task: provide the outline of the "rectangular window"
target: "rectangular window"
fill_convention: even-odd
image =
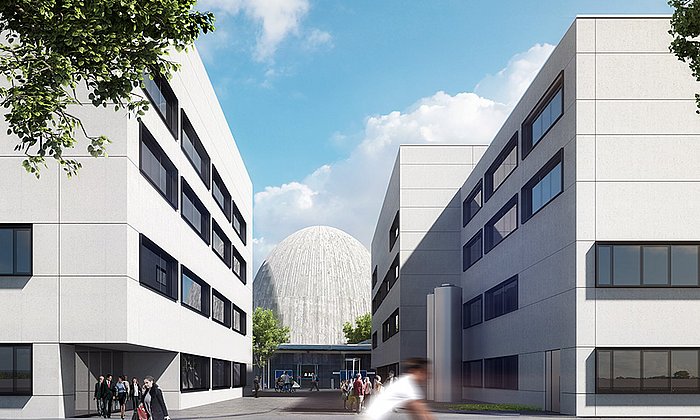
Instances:
[[[515,169],[518,163],[517,145],[518,141],[518,133],[516,132],[486,172],[484,178],[485,188],[484,195],[485,193],[484,201],[488,201],[493,194]]]
[[[33,392],[32,349],[31,345],[0,344],[0,396],[31,396]]]
[[[372,274],[372,287],[373,289],[376,285],[378,279],[377,278],[377,266],[375,266],[373,271]]]
[[[247,266],[246,262],[241,255],[236,249],[235,247],[232,247],[233,252],[232,259],[232,269],[234,273],[244,285],[247,281],[246,275],[247,277]]]
[[[144,84],[143,89],[151,103],[163,120],[174,137],[177,138],[178,122],[178,101],[168,82],[162,77],[156,74],[145,73],[143,78]]]
[[[635,349],[626,348],[622,349],[596,349],[596,379],[597,393],[648,394],[700,394],[700,379],[698,373],[698,369],[700,358],[700,349],[694,348],[677,348],[667,349],[661,348]]]
[[[483,204],[482,184],[482,180],[480,180],[476,186],[463,202],[462,206],[463,218],[463,227],[466,226],[481,208]]]
[[[243,216],[234,202],[232,202],[233,220],[233,227],[236,232],[244,245],[246,245],[247,242],[246,223]]]
[[[494,358],[484,360],[484,387],[489,388],[518,390],[518,355]]]
[[[212,195],[214,199],[220,208],[223,212],[227,220],[231,221],[231,196],[223,181],[215,167],[212,164]]]
[[[173,208],[177,209],[178,202],[177,198],[178,188],[178,171],[143,123],[139,122],[140,148],[140,171],[168,202]]]
[[[378,341],[377,332],[375,331],[372,335],[372,349],[376,349],[378,345]]]
[[[469,268],[475,263],[482,257],[482,232],[480,229],[463,247],[463,271],[465,271]]]
[[[216,290],[212,290],[212,319],[216,322],[225,326],[230,329],[232,325],[231,318],[231,302],[220,293]]]
[[[560,149],[555,156],[550,159],[522,188],[523,211],[522,222],[524,223],[561,193],[563,190],[563,149]]]
[[[33,251],[32,240],[32,226],[18,226],[0,225],[0,276],[31,276],[33,272],[32,255]]]
[[[181,362],[181,392],[209,390],[210,388],[210,358],[183,353],[180,354]]]
[[[390,338],[399,332],[399,310],[398,308],[383,322],[382,338],[383,342],[387,341]]]
[[[517,194],[507,202],[505,206],[494,215],[486,224],[484,228],[486,239],[484,246],[484,253],[487,253],[518,228],[518,208],[517,204],[518,200]]]
[[[463,304],[463,328],[465,329],[475,325],[482,323],[482,296],[480,295]]]
[[[619,244],[597,243],[596,248],[596,270],[598,287],[700,287],[699,266],[700,245],[685,243],[623,243]]]
[[[523,136],[523,158],[529,154],[536,144],[543,138],[559,119],[563,114],[563,71],[548,89],[530,114],[525,120],[522,126]]]
[[[235,305],[233,305],[233,330],[243,335],[247,335],[247,320],[246,313]]]
[[[231,362],[229,361],[212,358],[212,389],[223,389],[232,387],[231,375],[232,373]]]
[[[185,154],[204,183],[209,189],[210,185],[210,158],[194,129],[183,109],[182,114],[182,140],[181,147]]]
[[[173,300],[177,300],[178,294],[178,289],[176,279],[178,271],[178,262],[167,253],[143,235],[140,235],[139,270],[139,280],[141,284]]]
[[[483,365],[483,360],[476,360],[474,361],[467,361],[463,362],[463,387],[476,387],[480,388],[483,387],[483,377],[482,373]]]
[[[391,252],[395,244],[399,237],[400,228],[399,221],[399,216],[400,212],[398,210],[397,212],[391,226],[389,234],[389,252]]]
[[[233,362],[233,388],[243,387],[247,386],[246,381],[247,368],[245,363],[237,363]]]
[[[486,321],[506,314],[514,311],[518,309],[518,277],[516,275],[494,287],[484,294],[484,317]]]
[[[387,273],[387,277],[389,281],[388,284],[388,289],[390,290],[399,278],[399,255],[397,254],[390,267]]]
[[[205,316],[209,317],[209,300],[210,286],[183,265],[182,267],[181,280],[181,304]]]
[[[194,192],[182,177],[182,191],[181,195],[182,207],[181,213],[183,218],[209,246],[210,241],[210,215],[206,208],[196,196]]]
[[[227,267],[231,268],[231,242],[218,225],[215,221],[212,221],[212,248],[217,255],[227,266]]]

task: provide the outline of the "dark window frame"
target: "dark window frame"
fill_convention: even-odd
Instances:
[[[519,221],[518,194],[516,194],[484,225],[484,234],[483,253],[486,254],[492,250],[519,229]],[[494,234],[495,224],[503,218],[514,206],[516,212],[515,219],[515,228],[497,242],[494,242]]]
[[[244,218],[238,207],[232,199],[232,220],[231,218],[233,228],[237,235],[242,241],[243,245],[247,245],[247,223]],[[238,221],[241,227],[240,232],[235,226],[235,222]]]
[[[34,251],[33,240],[33,225],[29,224],[0,224],[0,229],[12,229],[12,273],[0,273],[0,277],[29,277],[33,276],[34,260],[33,249]],[[17,234],[18,230],[24,231],[29,230],[29,272],[24,272],[18,271]]]
[[[475,216],[483,207],[484,202],[483,185],[483,179],[479,179],[478,183],[472,190],[462,204],[463,227],[465,227]],[[481,198],[479,206],[477,210],[472,213],[469,204],[480,192]]]
[[[211,388],[211,357],[202,356],[186,353],[180,352],[180,392],[185,393],[196,392],[209,391]],[[196,358],[207,361],[203,364],[207,370],[204,372],[207,376],[201,382],[206,382],[206,386],[202,386],[195,388],[183,388],[183,379],[182,377],[184,369],[183,370],[184,357],[191,357]]]
[[[462,361],[462,386],[470,388],[484,388],[484,366],[483,359],[478,359],[476,360]],[[470,380],[472,376],[471,366],[477,364],[478,362],[479,368],[479,384],[473,384]]]
[[[646,289],[661,288],[671,289],[678,288],[700,288],[700,242],[696,241],[661,241],[657,242],[651,241],[601,241],[595,243],[594,247],[595,255],[595,282],[597,288],[612,288],[616,289],[623,288],[642,288]],[[672,246],[694,246],[698,247],[698,265],[697,269],[698,277],[698,285],[684,285],[672,284],[672,277],[671,273],[672,267]],[[632,285],[614,285],[614,247],[617,246],[639,246],[640,250],[640,283]],[[644,247],[660,247],[669,246],[668,267],[668,275],[669,283],[665,284],[644,284]],[[611,247],[610,260],[610,270],[609,272],[610,284],[600,284],[599,278],[600,268],[600,259],[599,255],[600,251],[600,247]]]
[[[175,140],[177,141],[179,124],[178,118],[179,112],[179,105],[177,97],[166,79],[157,73],[145,72],[144,75],[144,85],[142,89],[152,106],[165,124]],[[148,90],[146,88],[146,78],[152,78],[153,81],[166,100],[166,107],[173,108],[168,110],[172,112],[173,121],[168,121],[167,115],[163,115],[160,109],[155,105],[155,101]],[[169,102],[173,100],[173,104]]]
[[[376,286],[378,280],[378,276],[377,271],[378,267],[375,265],[374,269],[372,273],[372,288],[373,290]]]
[[[463,329],[467,329],[480,324],[484,322],[484,304],[483,297],[480,293],[479,295],[471,299],[463,304],[462,309],[462,321]],[[478,322],[474,322],[471,318],[471,306],[477,302],[481,303],[480,304],[480,318]]]
[[[521,192],[522,211],[521,212],[521,224],[525,223],[546,207],[564,192],[564,149],[562,148],[522,187]],[[532,212],[532,189],[552,171],[557,165],[561,165],[561,177],[560,181],[561,189],[558,193],[554,195],[536,211]]]
[[[519,165],[518,146],[518,131],[516,131],[503,148],[486,171],[484,176],[483,195],[483,203],[486,203],[495,193],[510,177],[517,169]],[[505,178],[501,182],[498,186],[494,187],[493,182],[493,177],[497,169],[502,165],[513,150],[515,148],[515,165]]]
[[[231,269],[235,276],[239,278],[239,279],[244,285],[247,284],[247,263],[236,247],[232,245],[232,260]],[[235,272],[235,260],[237,259],[240,265],[240,275]]]
[[[179,287],[178,283],[179,265],[178,261],[154,242],[144,235],[140,233],[139,250],[139,282],[142,286],[147,288],[173,301],[177,301],[179,294]],[[161,291],[154,286],[148,283],[143,281],[143,264],[142,260],[143,256],[142,250],[144,247],[149,249],[152,253],[157,254],[158,257],[166,261],[167,265],[165,270],[170,289],[168,293]]]
[[[248,335],[247,334],[247,313],[233,303],[231,304],[232,312],[238,312],[240,316],[241,322],[240,320],[241,329],[237,330],[233,321],[234,317],[232,313],[232,322],[231,321],[233,331],[234,331],[244,336]]]
[[[188,268],[182,263],[180,273],[180,302],[182,306],[205,317],[209,318],[211,314],[210,302],[211,300],[211,286],[205,281]],[[201,310],[191,306],[185,302],[183,294],[184,290],[183,284],[185,276],[200,286],[202,290],[200,299],[202,308]],[[206,290],[206,296],[204,295]]]
[[[377,331],[374,331],[372,334],[371,339],[372,337],[372,349],[376,349],[378,346],[378,335]]]
[[[232,388],[242,388],[247,386],[247,363],[232,362]],[[236,364],[239,368],[239,373],[238,382],[236,382],[235,369]]]
[[[144,177],[168,203],[173,209],[178,210],[179,173],[176,167],[158,143],[153,135],[143,123],[139,120],[139,170]],[[151,153],[159,158],[159,162],[165,168],[167,176],[166,185],[166,190],[164,193],[157,184],[148,174],[144,169],[142,146],[147,147]],[[168,189],[167,183],[170,183],[170,188]]]
[[[212,358],[211,361],[211,390],[222,389],[228,389],[232,387],[232,362],[227,360]],[[215,363],[221,363],[223,366],[224,380],[224,384],[220,385],[215,385],[215,368],[214,370]]]
[[[564,83],[564,72],[561,71],[539,100],[533,109],[523,122],[521,128],[523,140],[522,141],[522,160],[524,160],[529,154],[553,128],[564,115],[565,92]],[[560,114],[533,144],[532,131],[532,123],[539,117],[542,112],[561,89],[562,96],[561,105],[561,110]]]
[[[211,319],[216,323],[222,325],[227,328],[232,328],[232,302],[216,289],[212,288],[211,291],[212,296],[211,313]],[[224,321],[222,322],[214,317],[214,312],[213,308],[214,306],[213,302],[214,297],[224,302]]]
[[[0,396],[33,396],[34,384],[34,368],[33,363],[34,359],[33,348],[33,344],[24,344],[0,343],[0,348],[11,348],[13,360],[12,363],[12,391],[8,392],[0,392]],[[18,378],[19,375],[17,363],[17,353],[18,349],[29,350],[29,391],[18,390],[17,381],[21,378]]]
[[[207,208],[197,196],[193,189],[189,185],[183,177],[181,177],[181,182],[182,186],[181,191],[181,217],[208,246],[210,245],[211,241],[210,235],[211,225],[211,216]],[[185,217],[183,204],[185,196],[189,199],[197,210],[201,213],[206,222],[206,226],[202,227],[202,233],[197,229],[190,220]]]
[[[382,323],[382,342],[385,342],[400,332],[399,307]]]
[[[519,355],[510,355],[501,357],[489,358],[484,359],[483,368],[483,388],[496,389],[502,389],[519,390]],[[506,363],[513,363],[514,361],[515,372],[506,372]],[[496,370],[498,363],[501,363],[500,372],[492,372],[492,370]],[[508,386],[509,379],[515,382],[514,386]]]
[[[389,252],[391,252],[394,246],[399,239],[400,232],[399,228],[400,220],[400,211],[397,211],[391,225],[389,233]]]
[[[232,199],[231,195],[223,180],[215,167],[212,163],[212,187],[211,189],[214,200],[222,211],[229,222],[232,222],[232,213],[231,209]],[[214,193],[216,187],[222,194],[224,203],[220,203]]]
[[[508,314],[517,311],[519,308],[519,292],[518,275],[515,275],[493,287],[484,293],[483,307],[483,318],[485,322]],[[505,290],[505,288],[515,283],[516,294],[515,295],[515,307],[507,309],[505,300],[501,302],[502,306],[502,312],[498,313],[495,308],[496,302],[493,297],[497,292]],[[504,295],[501,299],[505,299]]]
[[[211,158],[188,117],[183,109],[181,112],[181,131],[184,133],[181,136],[181,148],[183,153],[207,188],[207,189],[211,189]],[[202,168],[198,168],[194,161],[187,152],[185,148],[184,140],[185,134],[192,141],[194,149],[202,161]]]
[[[471,267],[482,258],[484,254],[483,249],[483,236],[482,229],[479,229],[477,233],[470,238],[462,247],[462,252],[463,272],[467,271]],[[481,243],[479,257],[473,260],[471,259],[470,252],[466,252],[474,246],[477,241]]]
[[[232,242],[212,217],[212,231],[211,238],[212,250],[224,263],[228,268],[232,268]],[[214,247],[214,235],[217,235],[224,244],[224,255],[220,255]]]
[[[700,347],[601,347],[595,349],[595,390],[596,394],[602,394],[635,395],[643,394],[650,395],[665,395],[669,394],[682,395],[687,395],[700,394],[700,378],[697,378],[698,384],[697,388],[693,389],[686,388],[678,391],[674,391],[672,366],[673,362],[672,351],[693,351],[697,352],[698,368],[700,369]],[[640,369],[639,371],[640,387],[638,391],[615,390],[614,383],[614,351],[640,351]],[[666,391],[659,391],[658,389],[648,390],[644,390],[644,352],[668,352],[668,367],[669,389]],[[610,352],[610,387],[600,387],[599,352]]]

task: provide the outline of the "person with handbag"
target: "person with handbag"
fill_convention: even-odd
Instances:
[[[158,386],[152,376],[146,376],[144,379],[144,383],[145,391],[143,397],[143,404],[146,412],[150,420],[170,420],[161,389]]]
[[[133,377],[131,386],[129,398],[132,402],[133,410],[136,411],[138,406],[140,403],[142,395],[142,390],[137,377]]]

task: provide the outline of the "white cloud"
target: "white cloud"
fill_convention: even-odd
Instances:
[[[329,32],[324,31],[314,28],[310,32],[306,37],[304,42],[303,47],[308,50],[315,50],[320,48],[324,46],[333,47],[332,36]]]
[[[345,230],[369,247],[383,197],[399,144],[453,143],[464,144],[488,144],[552,50],[553,45],[536,45],[526,52],[515,55],[504,69],[483,79],[474,89],[480,93],[466,92],[450,95],[441,91],[419,100],[404,112],[395,111],[384,115],[371,116],[366,121],[362,140],[346,159],[322,166],[298,182],[291,182],[278,187],[268,187],[255,195],[255,217],[256,237],[264,238],[264,246],[255,246],[254,270],[258,267],[274,245],[296,230],[312,225],[329,225]]]
[[[308,12],[310,8],[309,0],[199,0],[198,9],[213,11],[217,16],[217,22],[223,22],[222,17],[242,15],[256,23],[259,27],[253,56],[255,60],[262,62],[271,62],[280,44],[288,37],[294,35],[299,36],[301,22]],[[314,36],[316,30],[312,30],[310,35],[317,38],[315,42],[322,42],[325,33],[329,39],[325,42],[330,42],[330,35],[321,31]],[[216,43],[222,41],[217,38]],[[221,29],[217,29],[215,34]]]

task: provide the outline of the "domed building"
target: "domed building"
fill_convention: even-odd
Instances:
[[[347,344],[342,328],[345,321],[354,324],[356,318],[370,312],[371,290],[371,265],[369,252],[359,241],[343,231],[327,226],[314,226],[299,230],[286,238],[276,246],[258,270],[253,283],[253,294],[254,306],[272,309],[283,325],[290,327],[290,343],[282,345],[270,364],[269,379],[279,377],[284,371],[302,379],[302,386],[308,386],[313,374],[319,375],[322,387],[337,386],[348,371],[369,368],[370,344]],[[346,364],[346,360],[353,360],[352,364]]]

